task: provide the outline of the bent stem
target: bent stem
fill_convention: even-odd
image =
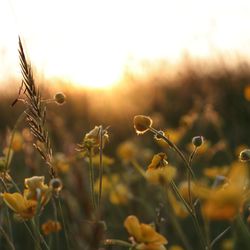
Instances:
[[[203,249],[207,250],[210,249],[208,245],[209,244],[207,244],[198,220],[195,209],[191,207],[190,206],[183,197],[179,191],[177,186],[176,185],[174,181],[171,181],[170,183],[172,187],[173,190],[177,196],[181,201],[186,208],[189,213],[190,214],[195,228],[197,233],[199,236],[200,241],[203,248]]]
[[[149,127],[149,130],[153,133],[159,138],[163,139],[167,144],[168,142],[168,145],[174,149],[174,150],[179,156],[183,161],[185,164],[192,177],[195,178],[195,175],[188,161],[184,155],[178,147],[163,134],[157,130],[152,127]]]

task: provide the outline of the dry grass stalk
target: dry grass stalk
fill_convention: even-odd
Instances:
[[[46,107],[44,101],[42,103],[41,94],[38,88],[35,84],[32,71],[31,65],[27,62],[20,37],[19,38],[19,56],[21,69],[23,78],[22,83],[21,90],[24,86],[24,93],[26,97],[25,103],[28,107],[27,111],[25,111],[30,129],[31,133],[32,133],[38,141],[33,144],[43,159],[49,167],[49,170],[51,178],[56,178],[56,172],[52,164],[52,151],[51,144],[47,128],[46,127]]]

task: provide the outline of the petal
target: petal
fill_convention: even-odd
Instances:
[[[7,205],[10,208],[15,212],[17,213],[25,209],[25,200],[23,196],[19,193],[12,193],[14,194],[8,193],[3,193],[2,196],[4,201]]]
[[[160,245],[163,244],[167,244],[167,239],[162,235],[156,232],[154,228],[152,226],[145,224],[141,224],[142,240],[144,242],[151,243],[155,243]]]
[[[142,236],[142,234],[140,224],[138,218],[135,216],[132,215],[128,216],[124,222],[124,225],[127,230],[129,234],[135,238],[137,242],[141,242]]]

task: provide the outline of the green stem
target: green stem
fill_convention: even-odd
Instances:
[[[92,205],[94,209],[95,211],[96,209],[95,195],[94,192],[94,174],[93,170],[92,155],[92,149],[90,149],[89,152],[89,174],[90,190],[92,202]]]
[[[98,208],[100,209],[101,200],[102,192],[102,184],[103,168],[103,158],[102,160],[103,152],[103,131],[102,126],[100,126],[100,130],[99,134],[100,138],[99,137],[100,143],[99,154],[100,158],[99,165],[99,187],[98,204]]]
[[[65,221],[62,207],[61,202],[60,195],[58,198],[58,204],[61,216],[63,226],[65,239],[66,241],[66,245],[68,250],[70,249],[69,240],[67,230]]]
[[[184,245],[186,250],[191,250],[192,248],[186,236],[183,231],[181,226],[176,216],[175,216],[173,208],[171,202],[169,202],[169,199],[168,190],[165,189],[167,198],[167,203],[166,203],[169,215],[170,215],[169,218],[171,221],[177,233]]]
[[[231,229],[231,226],[228,227],[221,233],[211,242],[210,247],[212,248],[215,244],[217,242]]]
[[[107,239],[103,241],[103,245],[108,246],[113,246],[111,245],[116,246],[114,245],[124,247],[128,247],[130,248],[134,246],[130,243],[125,241],[114,239]]]
[[[178,188],[173,180],[170,183],[173,189],[176,194],[188,211],[191,216],[194,226],[199,236],[200,241],[202,245],[203,249],[205,249],[206,250],[210,248],[208,247],[205,239],[201,228],[199,224],[198,219],[194,208],[193,210],[183,197],[179,191]]]
[[[149,127],[149,130],[160,138],[162,139],[169,144],[170,148],[171,146],[179,156],[182,159],[186,166],[192,177],[195,178],[195,175],[188,161],[184,155],[178,147],[163,134],[157,130],[151,127]]]
[[[58,221],[58,217],[57,208],[54,196],[52,199],[52,203],[54,212],[54,215],[55,221]],[[55,237],[56,237],[56,249],[58,249],[59,238],[57,233]],[[53,242],[52,243],[52,238],[50,235],[50,239],[51,245]]]

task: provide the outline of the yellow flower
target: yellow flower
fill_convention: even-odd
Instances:
[[[24,219],[24,220],[32,218],[35,214],[36,211],[37,201],[33,200],[28,200],[23,196],[19,193],[14,193],[12,194],[4,192],[2,195],[4,201],[9,208],[14,211],[15,214],[22,219]]]
[[[244,96],[247,101],[250,101],[250,84],[246,85],[246,87],[244,89]]]
[[[117,155],[123,160],[128,162],[129,161],[134,160],[137,154],[138,150],[137,146],[133,143],[130,141],[125,141],[118,146],[117,151]]]
[[[51,196],[51,188],[44,184],[44,176],[33,176],[33,177],[25,179],[25,188],[26,188],[23,193],[23,195],[19,193],[10,193],[4,192],[4,193],[0,195],[2,196],[4,201],[8,207],[12,210],[13,210],[17,217],[18,218],[26,220],[31,218],[35,215],[38,203],[38,201],[41,201],[41,205],[40,203],[41,209],[48,202]]]
[[[210,219],[217,220],[231,220],[240,212],[243,205],[245,201],[249,196],[249,192],[246,188],[248,183],[247,172],[246,166],[244,166],[239,163],[234,163],[232,166],[230,171],[227,177],[227,183],[221,186],[211,189],[204,187],[198,187],[196,190],[198,196],[203,200],[202,207],[202,211],[205,216]]]
[[[127,204],[132,195],[130,193],[128,189],[124,184],[120,183],[115,186],[114,189],[111,190],[109,198],[111,203],[117,205],[123,205]]]
[[[42,226],[41,227],[44,235],[48,235],[54,232],[59,232],[62,228],[60,222],[51,220],[48,220],[46,223],[42,224]]]
[[[177,245],[173,245],[168,249],[171,250],[183,250],[183,248],[181,246]]]
[[[102,135],[102,149],[107,141],[108,143],[109,137],[107,131],[108,130],[102,129],[101,130],[101,126],[95,126],[95,128],[90,131],[90,132],[85,135],[84,140],[85,142],[90,143],[92,147],[100,147],[100,145],[101,141],[100,140]],[[102,134],[101,136],[101,132],[102,130]]]
[[[69,171],[70,165],[67,159],[63,153],[57,153],[56,155],[55,153],[54,160],[53,164],[58,171],[62,173],[67,173]]]
[[[22,133],[16,132],[18,133],[15,133],[12,143],[11,148],[14,149],[12,150],[16,152],[21,150],[23,145],[23,138],[21,134]]]
[[[166,159],[167,159],[167,157],[165,153],[159,153],[154,155],[152,160],[149,166],[148,165],[148,169],[153,169],[162,168],[166,166],[167,166],[168,163]]]
[[[167,249],[163,246],[168,243],[166,238],[162,235],[156,232],[154,228],[151,225],[140,223],[137,217],[132,215],[130,215],[125,219],[124,224],[125,227],[130,235],[134,237],[135,243],[135,249],[142,250],[163,250]]]
[[[217,167],[205,168],[203,171],[204,175],[210,178],[216,178],[218,176],[226,176],[229,170],[228,166],[223,166],[221,167]]]
[[[168,163],[166,159],[167,157],[165,153],[159,153],[155,155],[154,155],[152,160],[146,171],[146,177],[149,182],[153,184],[163,184],[169,182],[175,177],[176,173],[176,168],[175,168],[172,166],[168,165]]]
[[[49,185],[44,184],[44,181],[45,177],[43,176],[34,176],[30,178],[26,178],[24,182],[25,186],[24,195],[25,198],[30,199],[37,200],[38,191],[39,192],[40,192],[41,197],[41,201],[42,205],[45,205],[49,200],[51,196],[51,188],[47,186]]]
[[[95,128],[85,135],[81,144],[78,144],[78,146],[77,150],[82,153],[81,154],[83,157],[88,155],[90,152],[94,153],[95,149],[99,149],[101,145],[100,145],[102,140],[102,148],[104,148],[105,144],[108,142],[109,138],[108,134],[107,129],[102,129],[102,126],[95,126]]]
[[[103,154],[102,157],[102,162],[104,166],[109,166],[113,164],[114,164],[114,159],[110,157]],[[100,161],[100,157],[99,154],[96,154],[96,155],[92,157],[92,161],[93,165],[98,166],[99,166]]]
[[[153,123],[152,119],[148,116],[140,115],[138,115],[134,117],[134,127],[136,131],[137,134],[142,134],[149,130],[149,129],[152,125]]]
[[[120,175],[114,174],[113,175],[109,177],[105,175],[103,176],[102,181],[102,192],[104,196],[108,196],[109,199],[112,204],[117,205],[123,205],[127,204],[130,199],[131,199],[132,195],[127,186],[122,183],[119,176]],[[99,191],[99,181],[98,179],[95,183],[94,188],[94,190],[97,194]]]

